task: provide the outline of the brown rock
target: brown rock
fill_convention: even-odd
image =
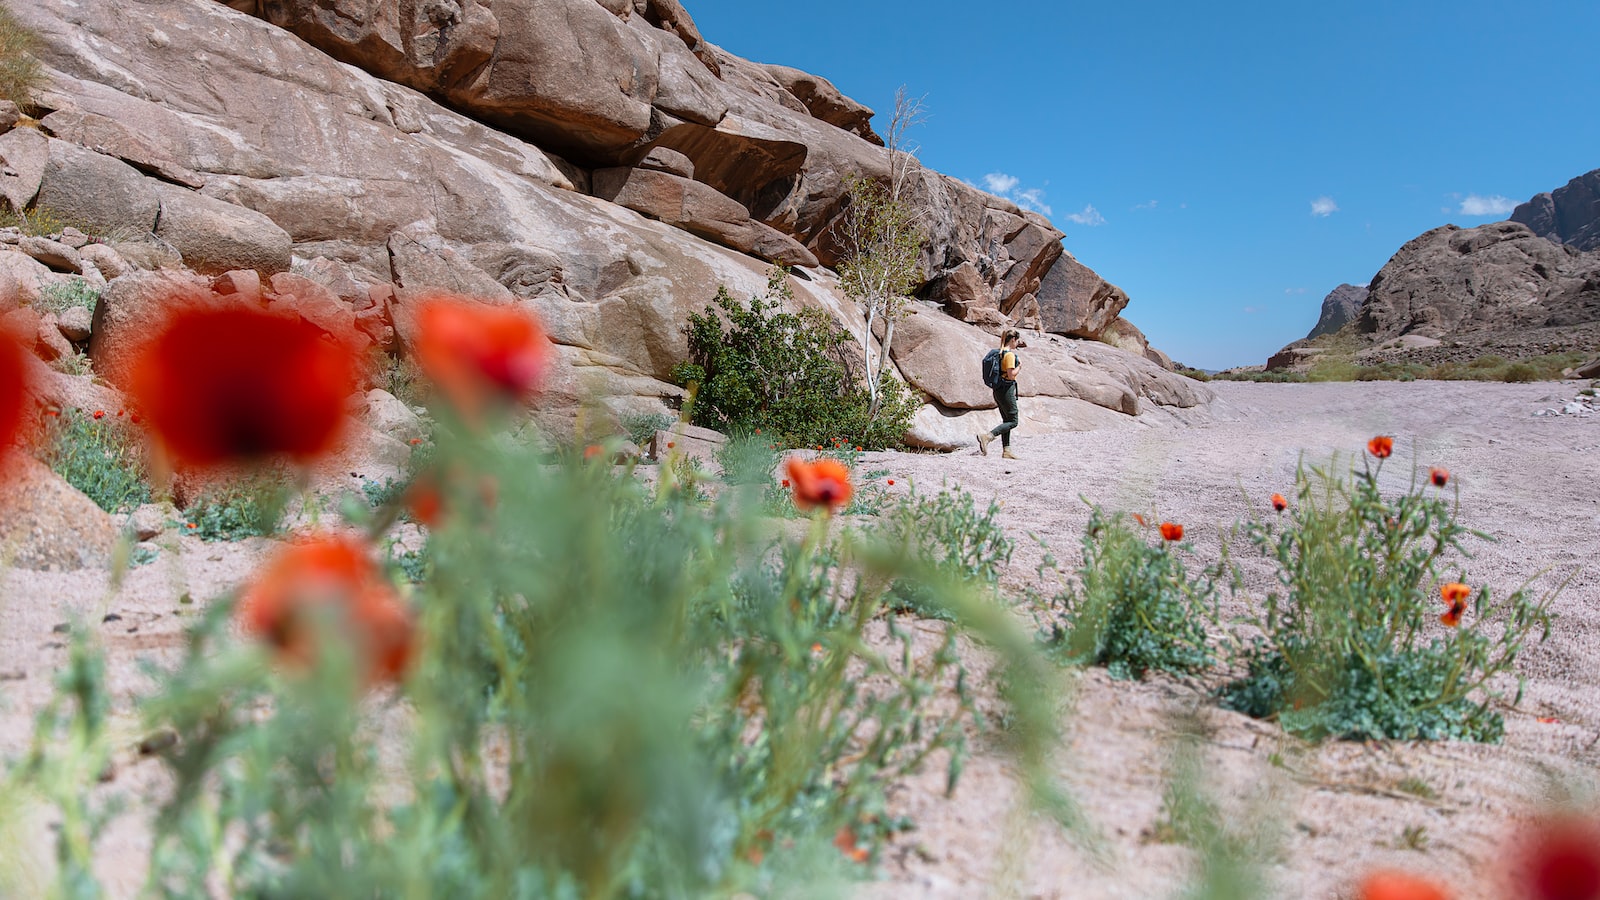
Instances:
[[[21,113],[16,104],[8,100],[0,100],[0,135],[13,129],[21,117]]]
[[[179,251],[187,268],[202,274],[215,275],[234,269],[253,269],[265,275],[287,271],[291,262],[291,242],[288,233],[259,212],[164,183],[158,186],[160,214],[155,226],[155,234]]]
[[[974,322],[978,310],[988,309],[998,312],[998,305],[991,286],[985,282],[976,265],[969,261],[963,261],[960,265],[942,275],[930,285],[929,294],[943,298],[947,312],[963,321]]]
[[[753,221],[743,206],[706,184],[658,170],[614,168],[594,172],[594,185],[597,196],[718,243],[780,264],[811,267],[818,264],[815,256],[794,240],[759,222]]]
[[[669,430],[658,430],[651,443],[650,455],[657,460],[664,460],[671,456],[687,457],[701,463],[716,467],[716,455],[726,443],[726,436],[716,431],[680,422]]]
[[[170,159],[166,153],[149,139],[106,116],[70,110],[59,110],[48,115],[40,121],[40,128],[51,136],[74,143],[93,151],[117,158],[144,172],[185,187],[198,189],[204,186],[204,177]]]
[[[18,480],[0,495],[0,545],[5,546],[11,562],[21,568],[35,570],[69,571],[107,566],[119,535],[109,515],[86,496],[39,462],[26,458],[17,462],[11,476]]]
[[[116,278],[133,271],[133,267],[114,249],[110,245],[97,243],[87,244],[79,250],[81,259],[93,264],[102,275],[108,280]]]
[[[1044,277],[1036,295],[1043,329],[1053,333],[1069,336],[1096,338],[1114,321],[1130,300],[1125,293],[1076,260],[1070,253],[1063,252]]]
[[[111,281],[96,306],[89,349],[95,372],[111,384],[124,385],[140,342],[152,335],[173,310],[189,304],[204,305],[213,302],[208,282],[194,275],[169,271],[133,273]]]
[[[1537,235],[1587,251],[1600,250],[1600,168],[1571,179],[1566,185],[1551,192],[1539,194],[1526,203],[1519,205],[1510,216],[1510,221],[1527,225]]]
[[[212,280],[212,289],[219,295],[232,296],[250,305],[257,305],[263,302],[263,285],[260,273],[253,269],[242,269],[226,272]]]
[[[657,170],[692,179],[694,175],[694,162],[682,153],[667,147],[653,147],[637,164],[638,168]]]
[[[874,113],[871,109],[845,96],[828,79],[785,66],[767,65],[766,69],[783,89],[800,101],[808,112],[815,118],[882,146],[884,140],[872,130],[870,123]]]
[[[29,127],[9,131],[0,136],[0,197],[13,212],[27,208],[38,193],[49,157],[49,139],[38,130]]]
[[[34,304],[41,296],[40,285],[51,275],[47,268],[26,254],[8,249],[0,249],[0,312]]]
[[[34,203],[96,235],[106,235],[124,231],[139,233],[151,231],[155,226],[160,204],[152,182],[118,159],[90,151],[66,141],[50,140],[48,159]]]
[[[426,222],[416,222],[397,230],[389,237],[388,246],[392,274],[399,300],[413,299],[421,294],[441,291],[484,300],[506,302],[512,300],[513,294],[489,274],[473,264],[468,256],[456,250]]]
[[[57,327],[63,337],[75,343],[87,341],[92,333],[92,313],[88,308],[81,306],[71,306],[55,315]]]
[[[17,245],[20,250],[47,267],[58,271],[76,274],[82,271],[82,262],[79,252],[59,242],[42,237],[32,236],[23,236]]]

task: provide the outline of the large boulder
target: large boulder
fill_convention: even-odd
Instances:
[[[148,174],[187,187],[198,189],[204,185],[203,177],[170,159],[165,151],[143,135],[106,116],[71,110],[62,110],[50,114],[40,121],[40,128],[51,136],[74,143],[101,154],[115,157]]]
[[[154,233],[180,252],[185,266],[201,274],[214,275],[237,269],[252,269],[265,275],[288,271],[291,263],[291,241],[288,233],[263,214],[239,205],[212,198],[178,186],[157,184],[160,212]]]
[[[49,154],[33,204],[92,234],[107,235],[121,232],[148,233],[154,228],[160,207],[156,191],[151,181],[121,160],[91,151],[68,142],[52,139],[49,143]]]
[[[0,197],[11,211],[20,211],[26,208],[38,193],[49,158],[49,139],[37,129],[19,128],[0,135]]]
[[[39,462],[24,457],[9,464],[8,475],[13,481],[0,496],[0,552],[13,564],[24,569],[66,571],[108,566],[118,538],[118,532],[109,515],[86,496]]]
[[[1551,192],[1541,193],[1515,208],[1509,220],[1526,225],[1537,235],[1587,251],[1600,249],[1600,168],[1571,179],[1566,185]]]
[[[640,168],[609,168],[594,172],[594,189],[597,196],[715,242],[769,261],[785,265],[812,267],[818,264],[817,258],[797,241],[751,218],[745,207],[706,184],[661,170]]]
[[[1471,336],[1600,322],[1600,252],[1586,252],[1536,236],[1526,225],[1513,222],[1500,222],[1465,230],[1453,225],[1433,229],[1405,244],[1371,280],[1367,298],[1353,328],[1374,343],[1411,334],[1437,339],[1449,337],[1471,340]]]
[[[1070,254],[1064,252],[1043,278],[1036,294],[1043,329],[1053,333],[1074,337],[1097,338],[1114,321],[1129,302],[1127,294],[1078,261]]]
[[[0,313],[22,306],[31,306],[41,297],[41,287],[50,277],[49,269],[27,254],[0,246]]]

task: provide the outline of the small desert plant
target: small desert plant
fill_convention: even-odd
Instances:
[[[1379,489],[1379,472],[1393,442],[1378,437],[1371,447],[1378,459],[1345,477],[1328,468],[1302,465],[1296,474],[1295,497],[1273,521],[1253,521],[1241,526],[1246,541],[1277,568],[1282,591],[1267,594],[1264,614],[1254,623],[1261,633],[1243,653],[1248,675],[1222,690],[1224,705],[1258,717],[1275,716],[1287,731],[1310,738],[1445,739],[1497,741],[1503,729],[1494,680],[1509,671],[1527,640],[1548,635],[1550,594],[1535,600],[1524,587],[1496,600],[1491,588],[1446,581],[1439,574],[1447,556],[1464,555],[1464,540],[1488,537],[1459,524],[1456,506],[1443,495],[1448,474],[1441,470],[1397,497],[1385,497]]]
[[[72,279],[65,281],[52,283],[42,288],[39,299],[32,305],[40,312],[59,313],[70,308],[81,307],[94,312],[103,290],[83,279]]]
[[[905,548],[906,554],[950,579],[992,592],[998,581],[1000,568],[1009,561],[1015,545],[998,524],[1000,506],[994,500],[981,512],[973,496],[962,488],[947,488],[932,496],[910,492],[899,497],[885,513],[886,522],[880,527],[887,539]],[[938,617],[950,615],[924,585],[914,580],[904,579],[891,585],[887,600],[895,609]]]
[[[1143,516],[1133,520],[1141,526],[1136,530],[1124,513],[1107,514],[1094,505],[1082,539],[1083,559],[1076,586],[1069,584],[1046,605],[1053,613],[1039,636],[1058,659],[1075,664],[1104,665],[1115,678],[1139,678],[1152,669],[1175,674],[1191,674],[1210,666],[1213,656],[1207,640],[1206,624],[1216,620],[1216,592],[1209,576],[1191,577],[1177,552],[1182,530],[1172,523],[1162,523],[1160,537],[1153,542],[1144,536]]]
[[[75,409],[68,409],[47,417],[49,442],[44,461],[58,474],[108,512],[122,512],[149,501],[151,495],[142,445],[125,415],[97,411],[90,413]]]
[[[794,302],[786,271],[775,267],[769,279],[767,295],[740,302],[723,287],[702,314],[691,314],[686,329],[690,360],[675,367],[673,377],[680,385],[695,386],[692,422],[730,434],[753,434],[758,430],[783,447],[832,445],[837,439],[847,445],[877,449],[899,445],[918,403],[909,390],[886,372],[878,388],[876,413],[872,395],[854,373],[854,342],[825,312],[809,308],[793,314],[781,310]]]
[[[264,474],[235,481],[209,486],[183,510],[182,532],[208,541],[235,541],[250,537],[274,535],[279,532],[290,493],[288,487],[278,478]]]
[[[29,236],[44,236],[59,235],[66,226],[73,224],[52,209],[44,207],[31,207],[18,212],[8,208],[0,210],[0,227],[16,228]]]
[[[37,37],[21,25],[5,3],[0,3],[0,100],[8,100],[25,111],[32,107],[32,92],[39,84],[42,78],[41,68],[33,53],[37,45]]]
[[[619,423],[629,440],[641,448],[647,447],[657,432],[671,428],[675,420],[664,413],[631,413],[620,416]]]

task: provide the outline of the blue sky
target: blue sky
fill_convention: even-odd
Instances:
[[[684,0],[706,39],[744,57],[813,71],[880,113],[874,124],[884,127],[897,86],[924,97],[929,117],[909,135],[927,165],[1037,208],[1066,233],[1066,248],[1132,297],[1125,315],[1174,358],[1206,369],[1256,363],[1314,326],[1322,296],[1342,282],[1365,283],[1406,240],[1446,222],[1468,227],[1507,218],[1511,206],[1600,166],[1600,0],[1193,3],[1127,0],[1123,2],[808,0],[803,5],[739,0]]]

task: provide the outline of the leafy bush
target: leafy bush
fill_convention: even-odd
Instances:
[[[1177,674],[1191,674],[1209,666],[1214,656],[1207,642],[1206,623],[1216,620],[1216,595],[1210,578],[1191,579],[1172,542],[1160,540],[1152,544],[1120,512],[1109,516],[1095,505],[1082,539],[1083,559],[1076,588],[1069,584],[1048,603],[1055,613],[1040,635],[1057,659],[1074,664],[1105,665],[1115,678],[1141,678],[1151,669]]]
[[[0,2],[0,100],[9,100],[25,111],[32,107],[32,93],[42,79],[41,68],[33,53],[37,45],[37,37],[22,27],[8,7]]]
[[[1550,595],[1535,601],[1522,588],[1497,601],[1487,586],[1472,591],[1471,611],[1454,627],[1440,626],[1439,567],[1446,554],[1462,553],[1465,537],[1487,537],[1458,524],[1455,507],[1426,482],[1391,500],[1378,489],[1379,462],[1345,478],[1325,469],[1303,465],[1296,474],[1295,501],[1279,521],[1254,521],[1242,526],[1247,542],[1276,566],[1283,593],[1269,592],[1264,613],[1255,623],[1261,635],[1243,652],[1248,674],[1222,691],[1224,705],[1257,717],[1275,716],[1287,731],[1307,737],[1499,740],[1503,717],[1490,706],[1501,697],[1491,682],[1511,669],[1521,648],[1534,633],[1548,634]]]
[[[915,398],[904,385],[885,372],[877,415],[869,415],[871,398],[850,367],[855,349],[852,339],[824,312],[809,308],[793,314],[781,310],[794,302],[785,270],[776,267],[770,276],[766,298],[754,297],[745,305],[722,288],[703,314],[691,314],[687,327],[690,360],[675,367],[673,375],[678,384],[697,386],[692,409],[692,422],[730,434],[753,434],[759,429],[782,446],[826,446],[840,440],[849,445],[877,449],[898,445],[918,405]]]
[[[124,416],[99,411],[100,418],[78,409],[67,409],[49,418],[49,441],[44,460],[56,473],[108,512],[123,512],[150,501],[151,495],[145,458],[138,438]]]
[[[945,578],[992,591],[998,581],[1000,567],[1008,562],[1015,546],[997,522],[1001,507],[993,500],[981,514],[972,495],[962,488],[946,489],[930,497],[913,491],[899,497],[885,514],[887,520],[881,528],[887,539],[904,548],[907,555]],[[944,618],[951,612],[939,606],[936,597],[922,581],[903,578],[890,586],[888,600],[893,609]]]
[[[675,421],[672,417],[662,413],[648,413],[644,414],[625,414],[620,417],[619,423],[630,441],[642,448],[647,447],[657,432],[671,428]]]
[[[58,313],[74,307],[82,307],[94,312],[103,290],[83,279],[73,279],[63,282],[55,282],[46,286],[41,290],[39,299],[33,303],[34,308],[41,312]]]
[[[280,479],[262,475],[224,484],[219,483],[205,490],[183,510],[185,533],[209,541],[235,541],[250,537],[275,535],[280,530],[289,497],[289,489]]]
[[[8,208],[0,210],[0,227],[10,227],[17,228],[27,235],[34,236],[42,236],[59,235],[65,227],[71,224],[54,210],[43,207],[33,207],[18,212]]]

